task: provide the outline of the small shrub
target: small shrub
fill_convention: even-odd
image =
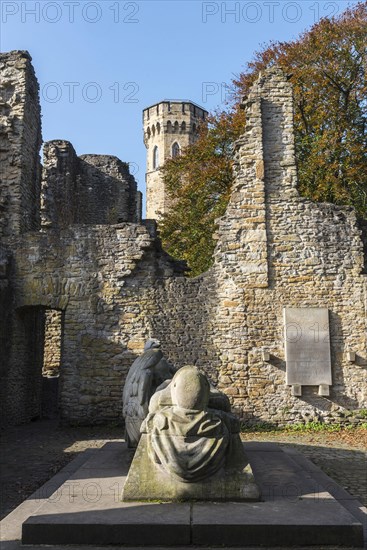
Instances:
[[[367,423],[355,424],[345,424],[335,423],[331,424],[317,421],[312,421],[304,423],[301,422],[279,426],[273,424],[269,422],[263,422],[251,425],[245,424],[241,425],[241,433],[271,432],[275,433],[286,432],[290,433],[294,432],[298,433],[321,432],[338,432],[344,430],[352,430],[358,428],[367,429]]]

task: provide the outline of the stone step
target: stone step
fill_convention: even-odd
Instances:
[[[262,501],[257,503],[211,502],[172,503],[150,502],[138,502],[124,503],[120,501],[120,493],[125,480],[132,454],[122,442],[111,442],[89,458],[38,510],[23,523],[22,543],[32,545],[118,545],[145,546],[205,546],[210,545],[232,547],[237,546],[296,547],[317,545],[355,547],[363,547],[363,536],[362,523],[331,495],[314,475],[314,469],[303,461],[297,461],[294,454],[284,452],[277,444],[245,444],[245,449],[262,493]]]

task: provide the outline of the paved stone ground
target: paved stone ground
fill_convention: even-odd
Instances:
[[[64,428],[59,427],[56,421],[47,420],[11,428],[1,433],[1,517],[5,516],[72,459],[87,448],[100,448],[107,441],[121,438],[123,429],[114,427],[74,428],[70,427]],[[360,428],[337,433],[244,433],[243,440],[271,441],[295,448],[303,453],[350,493],[367,506],[366,454],[367,444],[367,430]]]
[[[356,497],[363,504],[367,507],[367,429],[361,428],[330,433],[321,432],[315,433],[311,432],[291,433],[284,432],[274,433],[243,433],[243,440],[271,441],[276,442],[285,447],[293,447],[303,454],[352,495]]]
[[[123,434],[122,428],[108,428],[104,427],[88,428],[59,427],[56,420],[42,420],[28,424],[10,428],[1,432],[1,447],[0,470],[1,488],[0,513],[2,518],[15,508],[63,467],[85,449],[102,447],[106,441],[122,438]]]

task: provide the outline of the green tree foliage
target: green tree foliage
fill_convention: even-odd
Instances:
[[[367,45],[367,2],[362,2],[331,19],[323,19],[293,42],[281,43],[277,41],[256,54],[245,70],[233,82],[233,100],[226,110],[211,116],[207,125],[200,127],[198,141],[186,149],[181,156],[166,162],[162,170],[165,183],[174,207],[163,218],[160,228],[163,244],[172,255],[187,260],[194,276],[210,268],[215,242],[212,237],[215,230],[215,220],[224,213],[229,199],[232,182],[232,144],[243,132],[245,125],[244,112],[239,108],[241,97],[247,94],[260,71],[273,64],[277,64],[290,76],[294,88],[295,110],[295,133],[299,178],[299,190],[302,195],[316,201],[324,201],[354,206],[359,216],[367,218]]]

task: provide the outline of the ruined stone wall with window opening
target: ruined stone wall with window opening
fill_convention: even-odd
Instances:
[[[97,226],[87,207],[80,220],[70,195],[84,184],[81,163],[90,161],[92,171],[101,169],[104,175],[96,185],[102,185],[126,175],[125,184],[132,182],[115,157],[79,158],[69,142],[51,142],[46,146],[41,195],[42,229],[9,234],[2,240],[4,264],[1,293],[6,284],[13,297],[7,308],[9,350],[2,368],[6,416],[13,422],[25,421],[37,415],[40,407],[40,381],[45,357],[50,357],[54,339],[42,320],[49,310],[61,312],[62,332],[59,394],[62,419],[68,423],[91,424],[121,421],[121,394],[128,367],[141,352],[147,337],[160,338],[164,354],[176,365],[195,364],[205,370],[216,385],[229,395],[235,411],[247,423],[270,422],[281,424],[303,420],[349,421],[351,411],[367,408],[366,397],[366,286],[365,263],[361,226],[351,208],[314,203],[299,196],[293,134],[292,88],[286,77],[275,68],[261,75],[244,104],[247,111],[247,129],[236,145],[234,187],[226,213],[219,221],[214,265],[208,272],[194,279],[185,278],[182,264],[171,259],[162,249],[154,225],[133,218],[134,186],[123,188],[130,200],[121,203],[129,213],[129,220],[109,219],[106,213]],[[333,383],[328,397],[319,396],[315,386],[304,387],[302,397],[294,397],[285,382],[283,307],[325,307],[329,309]],[[70,217],[56,218],[58,200],[70,205]],[[347,352],[356,353],[355,362],[348,361]],[[36,158],[38,145],[35,141],[31,158]],[[263,351],[269,353],[269,360],[264,360]],[[363,419],[351,416],[357,422]]]

